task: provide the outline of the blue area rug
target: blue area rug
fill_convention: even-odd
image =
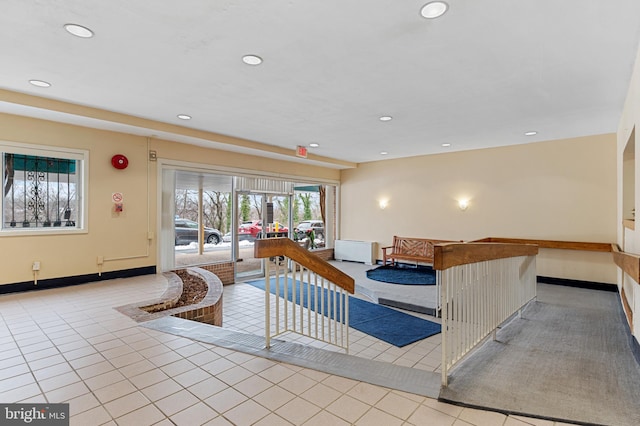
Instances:
[[[393,284],[412,285],[436,285],[436,272],[431,267],[423,266],[393,266],[387,265],[366,271],[366,274],[369,279]]]
[[[440,324],[416,317],[390,308],[349,296],[349,326],[362,332],[398,347],[402,347],[441,332]],[[254,287],[265,290],[265,279],[246,282]],[[308,296],[307,286],[303,286],[302,305],[307,308]],[[325,289],[325,316],[327,300],[333,305],[333,293]],[[288,290],[288,298],[292,300],[293,280],[289,277]],[[296,303],[300,304],[300,289],[299,282],[296,282],[295,288],[296,294]],[[311,286],[311,305],[315,307],[315,299],[316,293],[315,286]],[[275,295],[276,287],[275,278],[270,279],[270,292]],[[284,278],[281,276],[279,296],[284,297]],[[341,306],[338,304],[338,311],[341,312]],[[320,296],[318,288],[318,298]]]

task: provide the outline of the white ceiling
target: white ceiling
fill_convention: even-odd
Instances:
[[[450,10],[439,19],[426,20],[418,13],[427,0],[325,0],[319,1],[267,0],[0,0],[0,89],[79,104],[152,120],[151,124],[131,126],[108,120],[94,120],[77,113],[57,113],[0,98],[0,111],[33,116],[146,135],[159,134],[158,121],[294,150],[296,145],[321,144],[310,153],[356,163],[391,158],[498,146],[616,132],[640,39],[640,0],[448,0]],[[243,152],[247,149],[209,138],[188,137],[181,131],[163,131],[162,137]],[[73,22],[93,29],[95,37],[83,40],[67,33],[62,25]],[[240,57],[255,53],[265,60],[260,66],[245,66]],[[38,88],[27,83],[31,78],[51,82],[50,88]],[[189,114],[194,118],[187,122],[177,119],[176,114]],[[380,122],[381,115],[394,116],[392,121]],[[523,136],[529,130],[539,131],[535,137]]]

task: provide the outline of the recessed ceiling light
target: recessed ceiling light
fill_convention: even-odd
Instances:
[[[262,58],[256,55],[244,55],[242,59],[245,64],[250,65],[258,65],[262,63],[263,62]]]
[[[431,19],[437,18],[441,16],[446,12],[448,8],[448,4],[442,1],[434,1],[428,3],[423,6],[420,13],[424,18]]]
[[[388,152],[386,151],[382,151],[381,150],[380,155],[388,155]]]
[[[33,80],[29,80],[29,83],[35,86],[39,87],[46,88],[51,86],[51,84],[45,81],[32,79]]]
[[[442,147],[449,147],[452,145],[449,143],[444,143],[443,142]]]
[[[380,119],[378,120],[385,122],[390,121],[394,118],[390,116],[382,116],[378,118]]]
[[[317,143],[310,143],[309,146],[313,148],[315,148],[319,147],[319,144]]]
[[[190,120],[192,117],[186,114],[178,114],[177,117],[182,120]]]
[[[80,25],[74,24],[65,24],[64,27],[66,31],[75,36],[82,38],[90,38],[94,35],[93,31],[86,27]]]
[[[529,131],[524,133],[525,136],[533,136],[537,134],[537,131]]]

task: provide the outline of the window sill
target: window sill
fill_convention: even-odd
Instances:
[[[54,235],[86,234],[88,233],[88,229],[75,228],[71,227],[67,228],[63,227],[52,227],[50,228],[26,228],[6,229],[0,230],[0,237],[7,236],[31,236]]]

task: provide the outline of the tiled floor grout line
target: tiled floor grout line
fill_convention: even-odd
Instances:
[[[40,394],[44,396],[45,394],[43,390],[39,381],[38,381],[30,363],[28,362],[22,347],[16,343],[21,356],[24,361],[25,362],[30,374],[36,385],[40,391]],[[15,341],[15,335],[12,331],[10,327],[7,327],[9,333]],[[6,321],[3,315],[3,321],[6,325]],[[53,344],[50,339],[49,339],[47,335],[47,340]],[[46,335],[43,330],[42,331],[38,324],[38,328]],[[30,319],[32,317],[29,315]]]

